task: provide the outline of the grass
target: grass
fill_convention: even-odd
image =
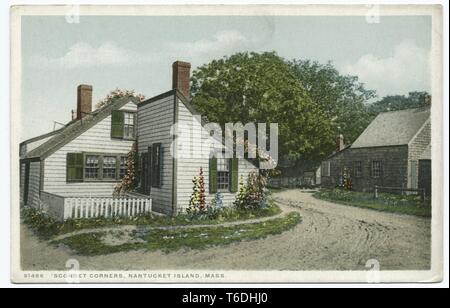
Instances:
[[[379,193],[378,199],[375,199],[373,193],[347,191],[340,189],[322,189],[312,195],[316,198],[341,204],[387,212],[402,214],[413,215],[423,217],[431,217],[431,203],[429,199],[425,200],[425,204],[418,196],[412,195],[401,195],[385,193]]]
[[[302,220],[298,213],[290,213],[284,217],[271,220],[265,222],[244,224],[237,226],[214,226],[191,229],[157,230],[151,230],[144,234],[133,233],[133,237],[142,241],[138,243],[134,242],[113,246],[107,244],[101,239],[108,234],[104,232],[75,235],[58,241],[50,242],[55,245],[65,245],[79,255],[91,256],[108,254],[132,250],[143,249],[150,251],[160,250],[166,252],[176,251],[182,249],[204,249],[208,247],[220,245],[227,245],[231,243],[264,238],[270,235],[280,234],[294,227]],[[116,236],[113,232],[111,235]]]
[[[31,208],[23,209],[22,214],[23,222],[29,226],[41,239],[49,239],[55,236],[61,235],[84,229],[97,228],[122,225],[139,225],[153,227],[163,226],[192,225],[200,224],[205,225],[237,221],[273,216],[282,213],[280,209],[275,203],[270,202],[268,207],[263,209],[251,210],[240,210],[233,208],[225,208],[217,214],[214,219],[205,217],[201,219],[195,219],[183,214],[173,217],[149,214],[140,216],[133,218],[109,218],[87,219],[69,220],[62,223],[51,218],[41,212]]]

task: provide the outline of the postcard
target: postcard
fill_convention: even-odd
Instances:
[[[333,5],[151,6],[71,6],[11,6],[11,140],[12,282],[17,283],[279,283],[352,282],[359,283],[438,282],[443,278],[442,95],[442,7],[438,5]]]

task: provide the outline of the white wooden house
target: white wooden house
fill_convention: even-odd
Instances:
[[[214,148],[218,149],[222,148],[222,142],[210,136],[208,131],[203,127],[205,123],[189,102],[189,90],[190,64],[178,61],[173,64],[173,83],[172,90],[144,101],[138,105],[138,130],[137,135],[141,166],[141,183],[140,192],[150,196],[152,200],[152,206],[155,211],[173,215],[184,211],[189,205],[190,197],[193,191],[192,179],[199,174],[200,168],[203,169],[208,203],[218,191],[222,194],[224,206],[230,206],[235,199],[239,179],[242,175],[245,180],[250,172],[257,172],[257,167],[247,159],[226,159],[217,151],[214,158],[205,157],[198,152],[202,145],[212,143]],[[187,129],[191,133],[178,135],[174,133],[173,129],[175,124],[180,128]],[[186,144],[191,146],[191,155],[182,155]],[[190,140],[182,140],[186,137]]]
[[[171,90],[142,102],[133,97],[118,98],[101,108],[92,112],[92,87],[84,85],[78,86],[78,99],[77,118],[70,122],[62,129],[22,142],[20,149],[21,159],[21,194],[20,199],[22,204],[44,209],[59,219],[83,217],[96,217],[100,215],[112,215],[116,210],[114,200],[108,203],[109,210],[105,210],[105,201],[99,201],[102,205],[88,206],[82,201],[75,204],[62,200],[69,198],[111,198],[115,187],[126,172],[126,156],[136,141],[139,155],[139,187],[129,195],[140,200],[150,200],[152,210],[174,216],[188,208],[193,185],[192,180],[203,168],[208,203],[215,196],[216,192],[221,192],[224,206],[231,206],[235,198],[241,176],[246,179],[249,173],[257,172],[258,168],[248,159],[224,158],[222,151],[222,139],[211,137],[210,132],[203,127],[204,121],[195,111],[189,100],[190,63],[176,61],[173,66],[173,86]],[[188,157],[176,155],[173,153],[185,151],[186,135],[177,135],[173,125],[187,127],[196,137],[191,145],[195,155]],[[208,143],[212,143],[214,157],[200,155],[196,149]],[[140,202],[131,210],[127,202],[125,212],[130,214],[148,210],[148,203],[143,209]]]
[[[115,186],[122,178],[126,169],[126,156],[131,149],[135,141],[136,123],[136,114],[138,99],[133,97],[126,97],[114,99],[111,103],[92,112],[92,86],[80,85],[78,89],[77,106],[77,117],[59,130],[22,142],[20,146],[21,190],[20,200],[22,204],[32,206],[37,208],[41,207],[43,193],[64,197],[111,197]]]

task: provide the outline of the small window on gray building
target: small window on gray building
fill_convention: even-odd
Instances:
[[[322,163],[322,168],[321,172],[322,176],[331,176],[331,165],[330,161],[327,161]]]
[[[372,177],[381,177],[382,175],[382,162],[380,161],[372,161],[372,167],[371,171]]]
[[[362,175],[362,162],[360,161],[357,161],[353,162],[353,167],[354,177],[361,177]]]

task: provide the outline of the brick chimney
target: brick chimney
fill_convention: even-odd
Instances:
[[[339,134],[336,139],[336,152],[339,152],[343,150],[345,146],[344,141],[344,136],[341,134]]]
[[[191,64],[187,62],[177,61],[172,64],[173,69],[173,73],[172,88],[174,89],[178,89],[186,98],[190,98],[190,72]]]
[[[77,119],[81,119],[92,111],[92,91],[93,89],[91,85],[79,85],[77,89],[77,112],[76,117]]]

